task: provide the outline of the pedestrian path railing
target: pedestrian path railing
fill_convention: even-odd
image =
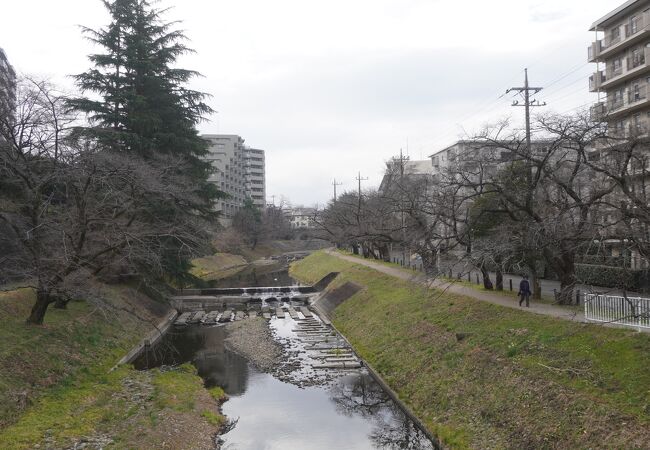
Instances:
[[[585,294],[584,309],[585,307],[585,318],[590,321],[619,324],[639,328],[645,328],[650,329],[650,298],[630,297],[617,296],[593,294]]]

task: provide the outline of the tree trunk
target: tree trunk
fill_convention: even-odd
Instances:
[[[576,282],[575,274],[572,272],[562,272],[560,275],[560,292],[557,299],[558,304],[567,305],[571,304],[573,300],[574,289]]]
[[[492,290],[493,288],[493,284],[490,278],[489,272],[483,267],[480,268],[480,269],[483,279],[483,284],[484,288],[488,290]]]
[[[502,268],[501,266],[497,266],[496,272],[495,277],[496,275],[496,290],[499,291],[503,291],[503,273]]]
[[[61,296],[58,296],[55,301],[53,307],[57,309],[67,309],[68,300],[65,298]]]
[[[541,288],[541,284],[538,276],[536,271],[535,270],[531,270],[531,274],[532,294],[532,298],[536,300],[541,300],[542,296]]]
[[[37,297],[36,301],[26,322],[27,324],[34,325],[42,325],[44,320],[45,315],[50,304],[52,302],[50,296],[49,292],[39,290],[37,293]]]

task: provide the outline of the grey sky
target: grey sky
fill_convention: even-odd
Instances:
[[[331,196],[332,177],[345,183],[341,189],[354,189],[357,170],[371,179],[364,186],[378,185],[385,161],[403,149],[414,159],[424,157],[488,122],[510,115],[515,122],[523,120],[522,108],[510,108],[511,96],[498,97],[510,86],[523,84],[523,67],[529,67],[532,85],[549,86],[537,97],[550,103],[546,110],[564,112],[596,100],[587,90],[587,77],[596,67],[586,63],[587,47],[595,36],[586,31],[591,23],[620,4],[623,0],[499,0],[488,2],[481,0],[450,1],[434,0],[231,0],[163,0],[159,6],[174,6],[166,17],[179,20],[197,53],[183,58],[182,65],[202,72],[205,77],[194,82],[194,87],[214,95],[209,104],[219,112],[200,127],[202,132],[240,134],[249,145],[267,150],[267,195],[285,196],[295,204],[325,203]],[[80,37],[79,24],[97,28],[108,21],[100,0],[25,0],[3,2],[0,44],[18,71],[50,78],[72,89],[68,74],[79,73],[89,66],[86,55],[94,49]]]

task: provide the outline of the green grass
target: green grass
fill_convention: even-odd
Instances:
[[[216,426],[220,428],[221,427],[226,423],[227,418],[224,416],[220,414],[213,412],[214,411],[204,410],[201,415],[211,424]]]
[[[481,448],[487,442],[502,448],[594,448],[606,441],[611,448],[641,448],[650,441],[650,336],[644,333],[565,321],[478,301],[470,298],[427,289],[321,252],[291,266],[292,275],[305,283],[313,283],[329,272],[342,272],[329,289],[350,281],[366,287],[336,310],[334,322],[366,360],[376,368],[393,388],[434,433],[452,448]]]
[[[245,269],[249,265],[245,258],[239,255],[235,255],[226,253],[219,253],[217,254],[196,259],[192,261],[193,268],[191,269],[190,273],[199,278],[205,281],[211,281],[226,278],[234,275]]]
[[[208,391],[212,397],[216,400],[221,403],[227,400],[227,396],[225,392],[221,387],[217,386],[214,387],[210,388],[209,387]]]
[[[157,322],[167,308],[124,286],[101,286],[97,289],[121,312],[109,313],[85,302],[78,301],[70,303],[67,310],[48,309],[44,326],[26,326],[25,321],[34,300],[34,293],[28,289],[0,292],[0,338],[5,345],[0,346],[0,449],[14,450],[33,449],[38,444],[43,448],[68,448],[74,442],[87,436],[108,435],[115,441],[110,448],[159,448],[169,437],[169,422],[195,423],[211,435],[227,420],[218,413],[219,401],[215,401],[204,388],[203,382],[192,365],[184,365],[172,370],[154,370],[143,372],[124,366],[111,370],[115,363],[152,328],[151,324],[121,310],[137,309],[138,315]],[[213,393],[225,401],[225,394],[216,388]]]
[[[15,291],[0,292],[0,342],[4,342],[0,349],[0,429],[14,421],[23,408],[47,390],[58,386],[62,389],[69,385],[74,385],[75,376],[83,377],[92,370],[91,366],[110,367],[136,342],[148,327],[135,319],[123,316],[119,322],[114,315],[106,315],[85,302],[71,302],[66,310],[49,309],[45,318],[45,326],[29,326],[24,324],[34,300],[34,294],[29,288]]]
[[[190,364],[185,364],[174,370],[162,372],[157,372],[154,377],[153,382],[155,388],[154,397],[156,403],[161,409],[168,408],[181,412],[193,411],[197,397],[203,389],[203,385],[200,378],[195,377],[196,373],[196,369]]]

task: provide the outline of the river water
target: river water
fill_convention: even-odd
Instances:
[[[236,425],[221,437],[222,450],[249,450],[414,449],[423,450],[437,448],[400,409],[364,369],[348,370],[329,370],[324,381],[307,385],[295,382],[295,378],[279,376],[261,372],[245,358],[229,350],[224,344],[226,333],[224,325],[204,326],[196,325],[181,329],[171,329],[161,342],[135,362],[136,368],[142,369],[190,362],[194,364],[207,387],[221,386],[230,398],[222,406],[223,413],[231,420],[237,420]],[[292,337],[289,330],[296,322],[288,317],[284,319],[273,318],[270,325],[276,338],[285,342]]]

